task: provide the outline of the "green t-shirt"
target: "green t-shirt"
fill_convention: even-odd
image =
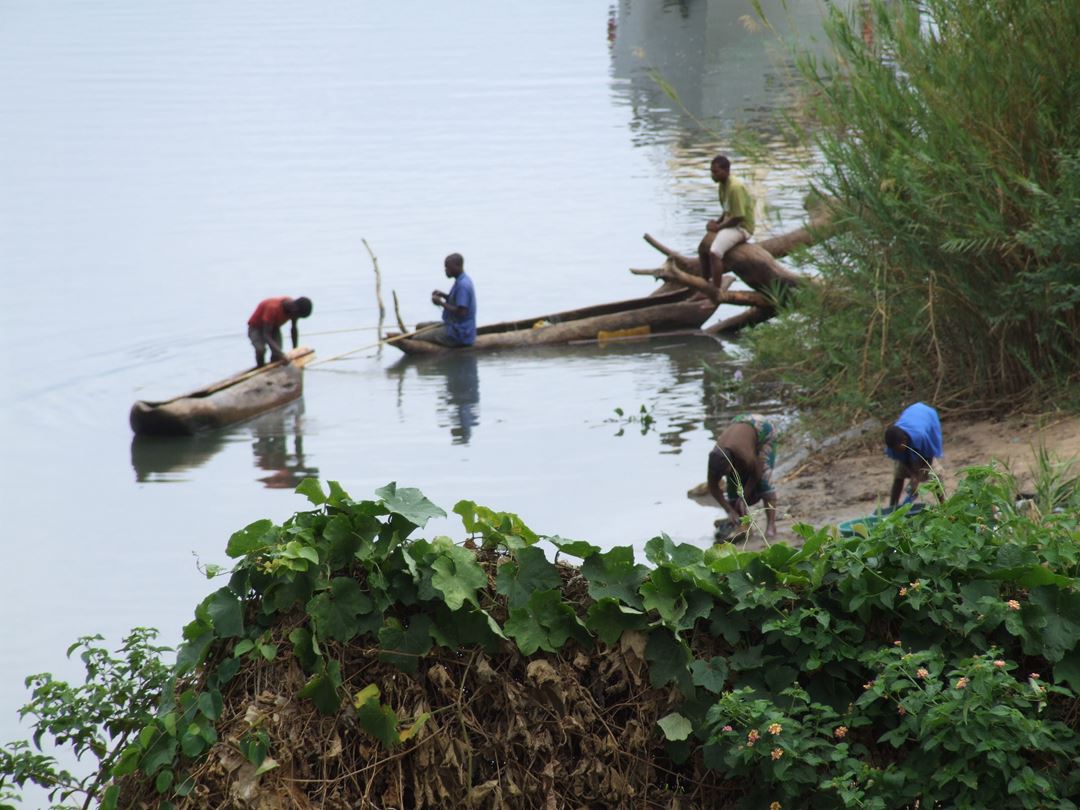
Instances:
[[[740,216],[744,219],[740,226],[753,235],[755,227],[753,200],[745,186],[741,181],[730,175],[725,183],[719,184],[719,201],[723,211],[724,218]]]

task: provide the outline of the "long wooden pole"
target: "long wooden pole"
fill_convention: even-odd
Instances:
[[[414,331],[392,336],[372,344],[367,345],[327,358],[321,359],[317,361],[307,364],[307,368],[313,367],[325,363],[338,360],[356,353],[376,348],[384,345],[391,344],[404,339],[416,337],[434,330],[442,326],[442,323],[436,323]]]
[[[392,296],[394,304],[394,310],[397,322],[400,329],[403,333],[407,331],[401,315],[399,303],[396,291],[392,289]]]
[[[232,386],[256,375],[284,365],[284,360],[276,360],[241,373],[203,388],[198,389],[164,400],[150,402],[146,403],[155,407],[178,400],[196,396],[203,397]],[[288,352],[286,356],[291,364],[303,368],[314,354],[313,350],[307,347],[299,347]]]

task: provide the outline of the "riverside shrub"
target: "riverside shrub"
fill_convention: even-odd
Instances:
[[[283,795],[327,807],[534,806],[565,802],[698,807],[1073,807],[1080,790],[1077,696],[1080,680],[1080,538],[1076,510],[1043,516],[1014,506],[1014,481],[993,468],[975,468],[945,503],[909,517],[899,512],[852,538],[801,525],[802,546],[743,552],[726,544],[705,550],[661,535],[646,543],[646,566],[626,546],[611,549],[533,532],[518,517],[461,501],[455,508],[469,537],[464,544],[411,536],[442,511],[415,490],[388,486],[372,501],[354,501],[334,482],[325,490],[310,479],[298,488],[314,506],[279,525],[260,520],[231,536],[227,551],[237,561],[226,584],[199,604],[176,659],[174,685],[150,720],[117,755],[103,807],[194,807]],[[576,557],[572,567],[550,557]]]
[[[984,407],[1061,392],[1080,372],[1080,118],[1080,48],[1080,5],[1072,0],[929,0],[917,3],[871,2],[831,6],[826,29],[834,57],[800,61],[807,92],[801,137],[814,148],[816,189],[831,200],[838,233],[815,248],[815,265],[827,287],[799,298],[799,315],[754,331],[761,364],[787,370],[789,379],[811,400],[854,411],[898,404],[916,391],[942,409]]]

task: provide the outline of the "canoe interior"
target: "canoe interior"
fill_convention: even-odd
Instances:
[[[688,288],[680,288],[667,292],[660,292],[653,295],[602,304],[511,321],[501,322],[482,326],[477,329],[477,335],[526,330],[531,330],[539,323],[559,324],[604,315],[633,311],[656,306],[660,304],[686,301],[692,296],[694,291]]]
[[[705,298],[692,298],[692,291],[683,288],[669,293],[499,324],[478,328],[476,343],[464,350],[480,350],[556,344],[589,339],[602,339],[605,334],[641,334],[643,327],[653,334],[699,328],[715,310],[715,305]],[[461,350],[414,338],[394,338],[390,344],[407,354],[433,354]]]
[[[254,416],[297,399],[302,395],[302,367],[314,354],[310,348],[302,347],[287,353],[291,361],[288,365],[272,363],[260,368],[247,370],[213,384],[165,401],[136,401],[129,414],[129,422],[136,435],[192,435],[201,431],[222,427]]]

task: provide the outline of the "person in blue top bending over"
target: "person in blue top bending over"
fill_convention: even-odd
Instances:
[[[904,504],[914,500],[919,486],[933,474],[933,461],[943,456],[941,426],[936,410],[923,402],[918,402],[904,409],[898,419],[886,428],[884,435],[886,455],[895,461],[894,478],[890,494],[890,509],[897,506],[906,480],[910,481]],[[939,500],[944,500],[943,495],[939,492]]]
[[[477,303],[473,281],[463,270],[464,260],[460,253],[452,253],[444,259],[444,269],[446,276],[455,280],[448,294],[435,289],[431,295],[432,303],[442,309],[442,324],[434,323],[422,323],[417,325],[417,339],[435,343],[449,347],[466,347],[475,344]]]

